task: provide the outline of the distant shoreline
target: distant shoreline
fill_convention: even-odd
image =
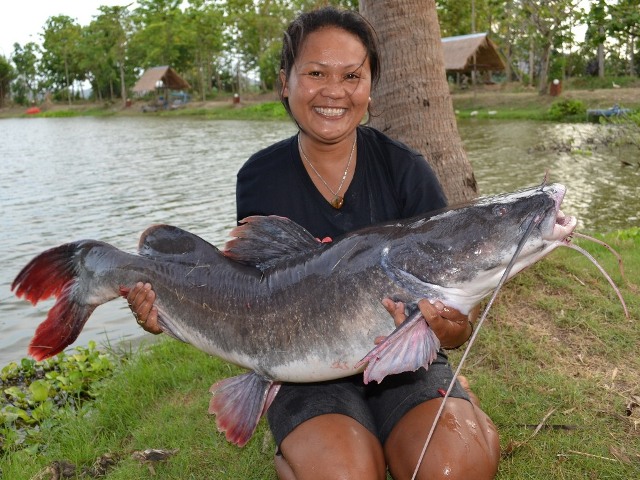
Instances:
[[[472,112],[480,116],[492,115],[499,119],[541,119],[553,103],[564,100],[577,100],[583,102],[588,109],[607,109],[616,105],[634,110],[640,110],[640,87],[600,89],[567,89],[557,96],[541,95],[534,89],[507,87],[500,85],[487,85],[473,90],[457,91],[451,94],[454,109],[464,118]],[[78,101],[70,105],[64,102],[35,105],[41,109],[42,113],[30,116],[26,112],[28,107],[15,105],[0,109],[0,119],[7,118],[74,116],[149,115],[198,115],[234,119],[238,118],[257,119],[262,118],[259,106],[280,102],[274,92],[262,94],[248,94],[240,97],[236,103],[231,95],[205,101],[193,100],[178,108],[145,113],[142,108],[149,104],[151,100],[134,100],[127,108],[120,102],[98,102]],[[270,108],[264,117],[270,119],[289,119],[283,109],[278,112]],[[251,109],[257,110],[251,115]]]

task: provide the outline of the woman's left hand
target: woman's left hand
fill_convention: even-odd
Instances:
[[[466,342],[470,337],[473,331],[472,322],[476,320],[479,312],[479,306],[474,307],[470,312],[468,316],[453,308],[445,306],[442,302],[436,301],[433,305],[427,299],[423,299],[417,304],[423,316],[441,343],[442,348],[449,349],[457,348]],[[383,300],[383,305],[393,318],[397,327],[406,319],[403,302],[395,302],[388,298]],[[380,339],[376,339],[376,343],[379,343]]]

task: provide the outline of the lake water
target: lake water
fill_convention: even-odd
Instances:
[[[211,121],[199,118],[160,118],[152,116],[131,118],[0,119],[0,367],[26,355],[26,347],[37,325],[43,320],[53,301],[42,302],[36,307],[14,297],[9,287],[16,274],[37,253],[65,242],[86,238],[103,240],[127,251],[135,251],[140,233],[152,223],[167,223],[182,227],[220,246],[235,223],[235,174],[242,163],[257,150],[295,132],[290,122]],[[482,195],[503,192],[539,183],[548,170],[551,180],[563,183],[569,187],[563,210],[580,218],[579,228],[584,231],[605,231],[637,226],[640,207],[640,169],[622,166],[620,158],[638,161],[638,152],[600,149],[589,155],[558,153],[558,145],[585,141],[603,134],[600,125],[567,125],[526,122],[467,121],[459,125]],[[141,337],[141,329],[136,325],[124,301],[117,300],[97,308],[75,344],[85,344],[91,339],[114,342]]]

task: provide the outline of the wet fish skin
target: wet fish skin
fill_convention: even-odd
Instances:
[[[380,301],[386,297],[405,302],[414,313],[419,299],[439,300],[466,313],[495,287],[530,221],[538,222],[511,274],[539,260],[564,242],[575,226],[575,219],[557,214],[566,189],[557,184],[482,199],[437,213],[370,227],[348,234],[330,244],[321,244],[297,224],[279,217],[253,217],[232,232],[235,237],[223,252],[195,235],[171,226],[153,226],[141,236],[138,255],[126,253],[102,242],[87,240],[55,247],[37,256],[18,275],[11,288],[33,303],[54,295],[58,300],[36,332],[28,352],[39,360],[55,354],[74,341],[95,307],[117,297],[138,281],[149,281],[154,287],[161,328],[167,333],[206,352],[252,370],[246,376],[223,380],[212,387],[214,395],[210,408],[228,439],[241,445],[247,442],[282,381],[305,382],[344,377],[362,370],[367,366],[359,363],[372,350],[374,337],[390,335],[395,325]],[[397,338],[402,351],[384,359],[375,378],[381,380],[385,375],[428,366],[440,344],[422,320]]]

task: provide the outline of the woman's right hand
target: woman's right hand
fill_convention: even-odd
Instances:
[[[138,324],[146,331],[153,334],[157,334],[162,333],[162,329],[158,326],[158,312],[157,308],[154,304],[155,300],[155,293],[152,289],[151,284],[147,283],[138,282],[130,291],[127,297],[128,304]]]

